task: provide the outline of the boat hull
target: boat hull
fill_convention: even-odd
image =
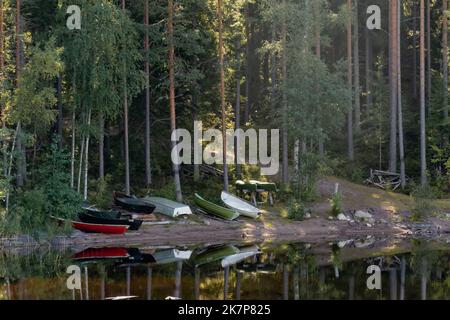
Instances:
[[[221,197],[222,200],[225,205],[229,208],[237,211],[241,214],[240,215],[255,219],[259,217],[261,215],[261,211],[246,201],[226,192],[222,192]]]
[[[143,214],[151,214],[155,211],[155,206],[142,200],[132,197],[126,195],[122,193],[116,192],[114,192],[113,195],[115,204],[120,207],[130,212],[138,213]]]
[[[195,204],[207,213],[223,219],[231,221],[237,219],[239,216],[239,212],[218,205],[206,200],[199,195],[195,193]]]
[[[192,215],[192,212],[189,206],[173,201],[164,198],[158,197],[146,197],[142,199],[142,200],[156,207],[154,212],[158,213],[163,214],[172,218],[176,218],[180,216]]]
[[[108,218],[106,214],[106,216],[101,215],[103,216],[96,215],[90,212],[83,212],[78,215],[79,219],[83,222],[88,223],[100,224],[115,225],[128,225],[130,231],[138,231],[141,226],[143,222],[142,220],[127,219],[119,218]]]
[[[90,233],[113,234],[123,234],[129,229],[129,225],[116,225],[100,224],[86,223],[79,221],[72,221],[72,224],[73,228],[86,233]]]

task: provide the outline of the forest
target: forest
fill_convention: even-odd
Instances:
[[[337,176],[362,185],[374,170],[398,174],[398,192],[430,198],[448,198],[450,189],[450,126],[449,113],[448,0],[94,0],[0,0],[0,163],[1,233],[38,232],[48,230],[48,215],[71,218],[85,202],[108,208],[113,190],[121,190],[128,194],[153,194],[179,201],[190,201],[195,190],[215,197],[222,190],[232,189],[236,180],[256,179],[276,182],[280,189],[279,198],[286,206],[313,203],[317,198],[317,183],[322,176]],[[171,133],[179,127],[193,133],[195,121],[202,121],[204,129],[280,129],[280,173],[274,176],[262,177],[259,166],[227,163],[215,167],[223,174],[223,180],[202,176],[201,166],[176,165],[171,162]],[[68,12],[68,6],[80,7],[80,28],[68,28],[75,12]]]

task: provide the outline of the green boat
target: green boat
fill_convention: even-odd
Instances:
[[[276,183],[264,182],[254,180],[250,180],[251,185],[252,184],[255,184],[258,191],[259,190],[269,192],[276,192],[278,191]]]
[[[220,261],[225,258],[236,254],[240,251],[237,247],[230,245],[223,245],[225,246],[214,247],[207,249],[196,254],[191,258],[191,261],[194,265],[196,267]]]
[[[195,193],[195,197],[194,201],[197,206],[207,213],[218,217],[227,220],[231,221],[237,219],[240,215],[236,210],[232,210],[218,205],[211,202],[203,198],[199,195]]]
[[[235,184],[237,190],[239,191],[252,192],[256,192],[257,190],[257,183],[245,182],[241,180],[237,180]]]

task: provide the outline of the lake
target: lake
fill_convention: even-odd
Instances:
[[[137,248],[91,248],[26,252],[0,252],[0,299],[20,300],[25,299],[87,299],[91,300],[132,296],[136,299],[164,299],[171,297],[191,300],[202,299],[263,300],[298,299],[365,299],[374,300],[405,299],[450,299],[450,246],[444,242],[434,243],[418,240],[377,239],[369,238],[344,241],[337,243],[301,243],[227,244],[209,247],[202,246],[181,248],[141,246]],[[377,273],[367,273],[369,267],[380,272],[380,289],[368,289],[368,278]],[[71,275],[69,285],[81,285],[81,289],[69,289],[66,282]],[[73,273],[65,273],[70,265]]]

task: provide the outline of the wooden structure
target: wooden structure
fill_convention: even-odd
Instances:
[[[274,202],[274,194],[278,191],[277,187],[275,183],[266,182],[262,182],[253,180],[246,182],[239,180],[235,182],[236,191],[240,194],[249,194],[252,202],[256,207],[257,203],[257,198],[263,193],[268,193],[269,204],[273,206]]]
[[[203,165],[198,165],[199,167],[199,172],[201,177],[209,178],[212,177],[223,179],[224,173],[223,171],[215,167],[210,165],[202,164]],[[182,168],[183,174],[187,176],[194,177],[194,165],[183,165]]]
[[[365,182],[366,184],[375,186],[384,190],[396,190],[401,187],[401,177],[399,173],[395,173],[386,171],[376,170],[370,169],[370,176]]]

